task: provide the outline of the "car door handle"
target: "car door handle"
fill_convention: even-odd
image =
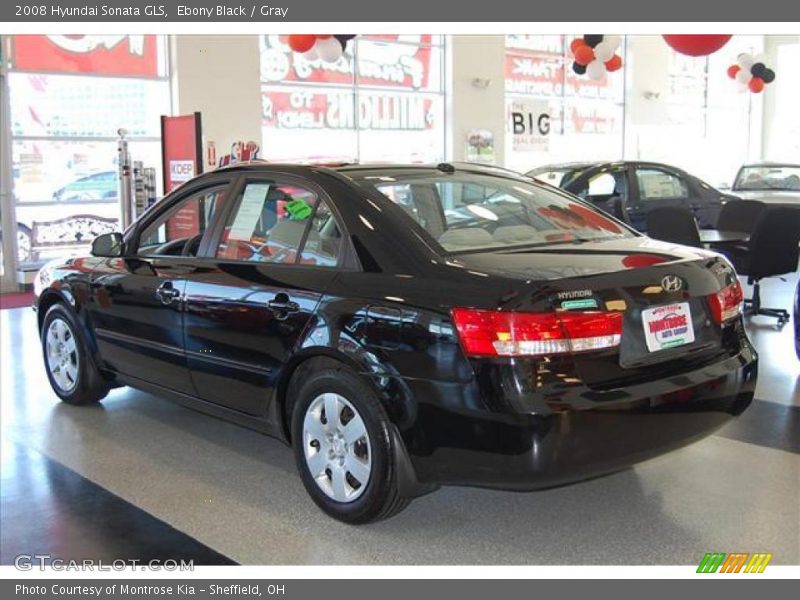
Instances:
[[[281,315],[284,319],[289,314],[299,312],[300,306],[298,303],[290,300],[288,295],[284,293],[279,293],[271,300],[269,300],[267,304],[270,310],[280,319]]]
[[[181,293],[179,290],[174,287],[171,281],[166,281],[157,288],[156,293],[162,303],[168,305],[180,297]]]

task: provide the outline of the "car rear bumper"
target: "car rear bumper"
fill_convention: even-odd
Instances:
[[[678,448],[707,436],[745,410],[753,399],[757,372],[757,355],[747,343],[738,355],[678,376],[603,392],[579,386],[554,402],[545,401],[534,411],[527,413],[504,413],[448,407],[439,401],[418,403],[413,425],[400,431],[418,480],[422,484],[465,485],[517,490],[530,490],[556,486],[612,472]],[[436,384],[427,387],[417,380],[413,395],[441,392]]]

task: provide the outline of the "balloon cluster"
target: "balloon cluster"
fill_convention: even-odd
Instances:
[[[755,57],[746,53],[741,53],[737,58],[737,63],[730,66],[727,71],[729,77],[735,80],[739,83],[740,91],[744,92],[748,89],[754,93],[761,93],[764,89],[766,85],[772,83],[775,78],[775,72],[766,66],[763,55],[759,55]]]
[[[587,75],[594,80],[601,80],[607,72],[618,71],[622,66],[622,58],[615,53],[622,43],[622,36],[612,35],[584,35],[583,37],[574,39],[569,46],[574,59],[572,70],[579,75]]]
[[[315,60],[320,59],[326,62],[336,62],[343,55],[347,42],[355,37],[355,35],[320,35],[298,34],[292,34],[288,36],[288,44],[292,51],[302,54],[307,60]]]

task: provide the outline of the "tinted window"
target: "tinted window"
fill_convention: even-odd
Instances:
[[[304,187],[264,181],[248,183],[237,199],[236,207],[232,212],[224,228],[216,256],[224,260],[263,262],[288,264],[297,262],[299,255],[301,263],[327,266],[333,266],[337,263],[341,244],[341,234],[326,205],[320,202],[316,194]],[[305,249],[300,253],[301,245]]]
[[[174,207],[159,217],[140,234],[138,254],[141,256],[154,255],[179,255],[184,251],[180,241],[191,243],[188,254],[195,255],[201,238],[223,201],[227,184],[207,189],[192,195],[181,201]]]
[[[680,199],[688,197],[688,189],[686,183],[681,179],[675,175],[658,169],[637,169],[636,174],[639,190],[640,200]]]
[[[370,185],[401,206],[409,217],[417,222],[447,251],[454,252],[482,248],[547,244],[630,236],[630,232],[601,212],[544,187],[517,179],[466,173],[401,177],[390,173],[379,177],[371,173],[362,179],[363,184]]]
[[[311,223],[310,229],[301,253],[300,260],[302,264],[333,267],[337,265],[342,251],[343,238],[340,230],[329,208],[325,202],[320,200],[317,205],[316,213]]]

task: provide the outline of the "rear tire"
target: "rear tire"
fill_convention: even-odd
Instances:
[[[110,386],[98,369],[88,349],[83,330],[71,310],[61,303],[57,303],[49,308],[43,322],[41,337],[45,369],[52,388],[62,401],[72,405],[88,405],[98,402],[108,394]]]
[[[410,503],[410,499],[401,496],[398,489],[394,449],[389,420],[376,394],[360,377],[345,366],[317,370],[298,385],[292,386],[297,394],[293,399],[291,431],[297,467],[306,490],[318,506],[331,517],[350,524],[363,524],[388,518],[400,512]]]

